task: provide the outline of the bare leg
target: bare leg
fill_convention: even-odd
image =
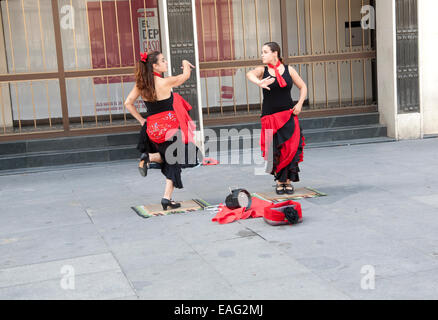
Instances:
[[[174,185],[172,180],[166,179],[166,185],[164,195],[162,201],[161,199],[161,204],[163,208],[163,210],[168,210],[166,209],[170,206],[171,209],[181,208],[181,203],[178,203],[172,200],[171,201],[173,190],[174,192]]]
[[[160,154],[159,153],[155,153],[153,154],[149,154],[150,160],[151,162],[162,163],[163,163],[163,161]]]
[[[163,161],[160,154],[158,153],[151,153],[150,152],[149,157],[150,162],[161,163],[163,163]],[[143,166],[145,161],[143,159],[141,162],[140,160],[139,167],[142,168]]]
[[[171,200],[173,191],[174,191],[174,185],[172,180],[166,179],[166,183],[165,190],[163,198],[170,200]]]

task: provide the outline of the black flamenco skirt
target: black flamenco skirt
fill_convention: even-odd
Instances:
[[[182,169],[191,168],[195,167],[201,164],[203,158],[202,153],[196,145],[190,142],[187,144],[183,143],[180,130],[169,140],[159,144],[152,141],[148,138],[147,134],[142,134],[146,130],[142,130],[140,137],[140,141],[137,148],[141,153],[159,153],[164,162],[160,164],[162,173],[168,180],[172,180],[175,188],[179,189],[183,189],[183,183],[181,177]]]
[[[262,120],[262,131],[267,130],[273,130],[272,143],[267,143],[268,147],[273,149],[267,156],[268,164],[268,168],[271,168],[269,173],[274,175],[276,181],[285,182],[288,180],[295,182],[300,181],[299,174],[299,163],[303,161],[303,151],[305,144],[305,140],[297,117],[290,111],[286,111],[264,117]]]
[[[292,117],[288,122],[287,122],[285,126],[280,129],[274,137],[274,143],[273,141],[274,151],[274,161],[273,166],[274,170],[273,172],[276,181],[285,182],[289,180],[293,182],[300,182],[299,175],[300,170],[299,168],[299,164],[303,159],[303,150],[305,145],[304,141],[304,137],[302,133],[302,128],[296,128]],[[276,169],[281,161],[281,150],[290,140],[295,130],[299,130],[299,142],[297,150],[291,162],[284,167],[284,168],[277,172]]]
[[[183,185],[181,177],[182,169],[197,167],[202,161],[202,154],[197,146],[192,143],[184,144],[180,138],[180,130],[172,139],[160,144],[155,144],[157,150],[163,160],[163,164],[161,166],[161,171],[166,178],[173,181],[174,187],[178,189],[182,189]]]

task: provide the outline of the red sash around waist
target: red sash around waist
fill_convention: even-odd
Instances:
[[[168,134],[169,130],[172,130],[167,137],[172,137],[179,127],[179,123],[174,111],[166,111],[147,117],[147,133],[150,139],[154,142],[159,144],[166,141],[166,134]]]
[[[197,129],[188,112],[192,109],[189,103],[182,98],[179,94],[173,92],[174,100],[173,107],[174,111],[167,111],[147,117],[147,134],[152,141],[156,143],[162,143],[166,141],[166,136],[168,139],[176,133],[178,129],[181,129],[183,143],[188,144],[189,142],[194,143],[194,131]]]

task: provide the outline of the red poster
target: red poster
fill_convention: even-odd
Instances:
[[[233,6],[232,1],[224,0],[202,0],[202,11],[201,8],[201,0],[196,0],[196,10],[197,22],[198,40],[199,56],[200,62],[208,62],[230,60],[235,60],[235,52],[233,20]],[[236,70],[223,70],[219,71],[207,71],[201,72],[201,77],[231,76]]]

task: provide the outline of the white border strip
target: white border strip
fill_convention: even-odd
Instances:
[[[164,40],[164,43],[163,48],[165,51],[165,55],[168,62],[168,76],[172,76],[171,54],[170,49],[168,18],[167,0],[162,0],[158,2],[160,3],[162,8],[160,8],[161,16],[162,17],[160,29],[163,25],[164,29],[164,34],[162,38],[162,45]]]
[[[394,116],[395,132],[395,139],[399,141],[399,118],[398,107],[399,109],[398,100],[398,82],[397,75],[398,71],[397,64],[397,22],[396,18],[397,13],[396,8],[396,1],[391,1],[392,17],[392,28],[393,26],[392,32],[393,36],[392,38],[393,42],[392,46],[393,46],[392,54],[394,55],[392,60],[394,73],[393,76],[393,90],[394,108],[393,112]]]
[[[197,30],[196,15],[196,11],[195,0],[192,0],[192,9],[193,31],[194,37],[195,61],[197,81],[197,87],[198,107],[199,125],[201,137],[200,142],[200,148],[203,154],[205,154],[204,139],[204,131],[203,114],[202,112],[203,108],[202,104],[201,87],[201,82],[199,62],[199,54],[198,39]]]
[[[420,0],[417,3],[417,9],[418,43],[418,54],[417,52],[418,60],[419,92],[420,126],[420,138],[424,140],[424,117],[423,92],[424,94],[423,87],[424,80],[423,77],[423,59],[421,54],[424,40],[423,35],[423,29],[422,20],[423,16],[422,7],[420,8],[423,4]]]

